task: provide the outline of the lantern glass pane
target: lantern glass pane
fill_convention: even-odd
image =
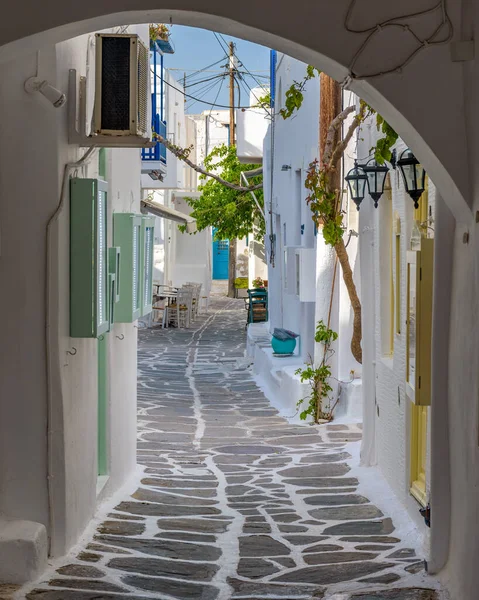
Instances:
[[[425,171],[422,165],[420,163],[416,165],[415,166],[416,171],[417,189],[422,192],[425,188]]]
[[[364,197],[365,188],[367,179],[362,169],[356,167],[350,171],[345,179],[349,182],[348,183],[351,195],[354,200],[361,199],[361,201]]]
[[[412,191],[416,189],[416,176],[415,165],[403,165],[402,169],[404,181],[407,191]]]
[[[368,182],[368,189],[371,194],[383,194],[385,179],[387,175],[387,171],[374,171],[372,172],[367,172]]]

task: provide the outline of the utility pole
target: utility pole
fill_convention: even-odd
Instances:
[[[234,101],[235,67],[234,43],[230,41],[229,46],[229,97],[230,113],[229,136],[229,146],[235,146],[235,122]],[[228,297],[235,298],[235,293],[236,265],[237,239],[229,239],[229,256],[228,291]]]
[[[229,146],[235,146],[235,131],[234,98],[235,73],[234,52],[234,43],[230,41],[229,46],[229,93],[230,115],[230,125],[229,129],[230,133],[229,138]]]
[[[184,100],[185,105],[187,101],[186,94],[186,72],[184,72],[183,83],[183,91],[185,92],[184,99]]]

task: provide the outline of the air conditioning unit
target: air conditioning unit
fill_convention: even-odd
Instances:
[[[75,69],[70,70],[69,87],[69,141],[84,146],[123,147],[153,147],[156,143],[151,139],[152,133],[149,115],[150,83],[149,50],[136,34],[96,34],[96,61],[93,118],[90,136],[86,132],[86,112],[87,82],[85,77],[80,77],[79,110],[77,110],[77,78]]]
[[[132,135],[143,137],[147,135],[149,129],[148,116],[149,80],[149,51],[136,34],[96,34],[96,74],[94,120],[94,133],[102,135],[113,135],[117,136]]]

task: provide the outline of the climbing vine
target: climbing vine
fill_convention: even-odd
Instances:
[[[382,132],[384,136],[377,140],[376,145],[369,150],[374,156],[377,163],[382,165],[383,164],[390,161],[392,157],[392,148],[398,139],[398,133],[386,122],[382,116],[376,113],[376,123],[378,131]]]
[[[331,369],[329,362],[334,352],[331,347],[332,343],[338,338],[338,334],[326,326],[322,320],[317,323],[315,337],[315,341],[323,345],[323,357],[321,363],[316,367],[311,357],[305,368],[300,368],[295,371],[295,374],[300,376],[301,382],[308,382],[310,386],[310,392],[308,396],[299,400],[296,407],[300,408],[305,403],[307,403],[306,408],[300,412],[300,419],[305,420],[309,417],[313,418],[314,423],[318,423],[321,421],[331,421],[333,417],[333,412],[336,405],[331,406],[332,398],[329,396],[333,389],[329,382],[331,375]]]
[[[279,110],[280,115],[285,119],[290,118],[302,105],[304,98],[304,90],[308,81],[321,73],[318,69],[310,65],[307,66],[306,74],[301,81],[294,81],[285,94],[285,107]]]
[[[376,114],[376,124],[377,128],[383,135],[370,150],[371,153],[379,164],[384,164],[384,162],[391,160],[392,152],[392,147],[396,142],[398,138],[398,134],[385,120],[381,115],[363,101],[360,102],[367,108],[367,116]],[[307,65],[306,74],[300,82],[295,81],[285,93],[285,108],[280,110],[279,113],[284,119],[288,119],[297,111],[301,108],[304,98],[303,92],[308,81],[322,72],[311,65]]]
[[[342,269],[343,277],[353,312],[353,330],[351,342],[351,351],[357,362],[362,363],[362,352],[361,343],[362,337],[361,304],[353,278],[353,274],[343,237],[345,232],[344,219],[344,212],[342,208],[342,185],[335,183],[341,159],[354,134],[365,120],[372,115],[376,114],[376,125],[383,135],[372,149],[371,153],[380,165],[392,158],[392,147],[399,137],[392,127],[365,102],[360,100],[358,112],[354,106],[349,106],[337,115],[332,121],[328,129],[323,155],[321,161],[317,159],[310,163],[305,182],[305,186],[309,193],[307,201],[312,213],[312,218],[316,225],[322,232],[325,243],[333,247]],[[285,108],[279,112],[284,119],[290,118],[301,107],[303,100],[303,92],[307,82],[320,72],[308,65],[304,78],[299,82],[295,81],[286,92],[285,101]],[[347,118],[356,112],[343,135],[342,128]],[[314,375],[314,366],[310,364],[312,370],[310,374]]]

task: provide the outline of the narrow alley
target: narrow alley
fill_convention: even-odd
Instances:
[[[110,511],[89,543],[49,571],[21,596],[32,600],[66,600],[174,598],[195,600],[325,598],[368,600],[433,600],[439,597],[434,590],[420,589],[434,586],[424,573],[421,557],[398,538],[393,519],[357,492],[358,480],[350,475],[350,448],[359,442],[362,433],[359,426],[334,424],[316,427],[291,425],[275,411],[254,382],[245,356],[244,301],[215,297],[208,314],[200,317],[192,329],[154,329],[139,331],[139,427],[138,460],[143,470],[140,488]]]

